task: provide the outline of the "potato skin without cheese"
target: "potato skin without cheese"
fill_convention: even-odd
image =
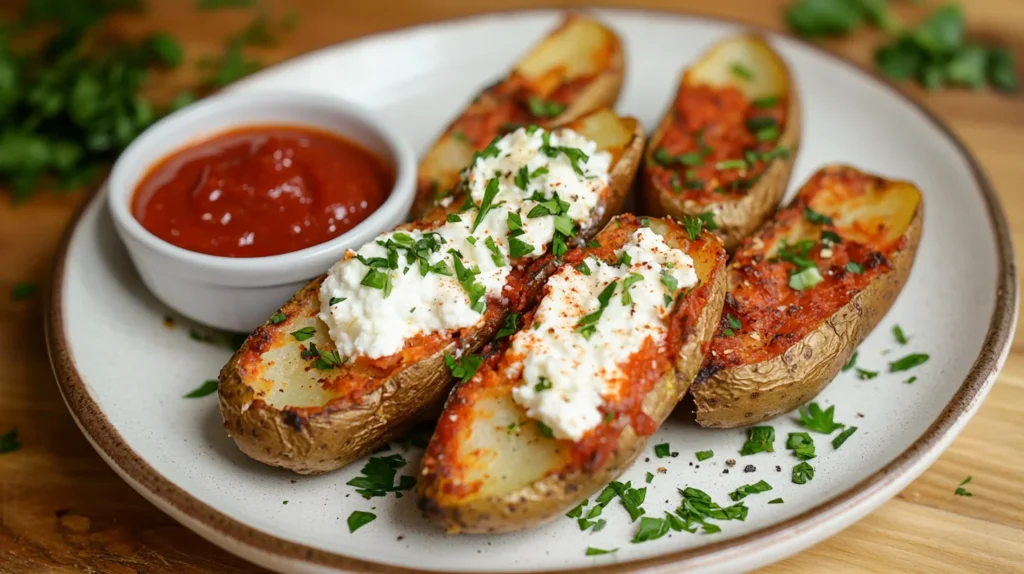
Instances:
[[[815,397],[840,371],[860,344],[889,310],[910,274],[923,227],[923,205],[920,192],[911,183],[888,180],[845,166],[828,166],[811,177],[790,206],[782,210],[738,251],[729,269],[729,287],[722,322],[700,374],[690,390],[695,403],[697,423],[707,427],[729,428],[754,424],[791,411]],[[836,224],[822,227],[834,231],[843,239],[828,259],[819,257],[820,242],[811,251],[827,280],[800,294],[783,283],[793,265],[770,258],[780,237],[817,239],[821,227],[808,223],[803,208],[831,217]],[[861,263],[862,274],[847,271],[846,262]],[[730,330],[727,317],[732,314],[743,326]]]
[[[610,405],[614,414],[610,423],[604,423],[576,442],[544,437],[511,397],[511,383],[495,370],[503,353],[492,354],[473,380],[458,386],[450,397],[423,460],[417,486],[419,504],[429,518],[453,533],[493,533],[526,529],[551,520],[562,514],[627,469],[642,451],[648,439],[670,413],[696,375],[720,315],[724,297],[726,255],[720,240],[708,231],[692,242],[680,226],[669,220],[650,219],[650,227],[663,235],[671,246],[683,249],[693,257],[701,283],[681,299],[671,316],[669,333],[663,347],[650,341],[631,358],[629,372],[633,386],[634,402]],[[574,264],[590,253],[607,260],[640,224],[639,218],[626,215],[612,221],[598,237],[601,247],[582,250],[566,256],[567,263]]]
[[[412,425],[437,415],[453,381],[443,356],[479,352],[500,329],[508,313],[526,310],[537,302],[543,283],[556,267],[550,253],[527,262],[510,275],[507,305],[489,304],[482,323],[472,328],[411,339],[404,350],[393,356],[327,370],[317,369],[311,353],[311,343],[321,352],[335,350],[324,323],[316,317],[319,310],[319,287],[325,276],[318,277],[299,291],[271,320],[256,329],[220,372],[218,392],[220,408],[226,431],[242,451],[256,460],[303,474],[316,474],[333,470],[367,455],[407,431]],[[582,226],[577,238],[581,242],[591,238],[611,217],[622,210],[643,149],[644,138],[641,126],[633,118],[620,118],[607,110],[599,110],[569,125],[597,142],[614,157],[607,189],[590,222]],[[420,221],[403,227],[412,228],[443,220],[448,212],[438,207]],[[307,327],[313,330],[311,338],[299,342],[291,333]],[[448,211],[457,212],[461,198],[451,204]]]

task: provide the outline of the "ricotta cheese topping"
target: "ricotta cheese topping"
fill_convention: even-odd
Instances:
[[[472,165],[462,175],[468,198],[459,214],[449,214],[447,221],[428,230],[386,232],[331,267],[320,289],[320,318],[328,326],[329,334],[343,358],[358,356],[380,358],[400,352],[410,337],[475,326],[482,318],[488,299],[500,300],[514,259],[541,256],[549,250],[559,256],[567,250],[566,242],[594,215],[608,181],[612,155],[597,149],[597,144],[568,129],[549,132],[534,127],[521,128],[501,138],[476,155]]]
[[[522,381],[513,391],[513,399],[527,410],[527,416],[542,423],[551,429],[555,437],[576,441],[603,421],[601,407],[609,400],[613,400],[628,382],[628,375],[619,367],[639,350],[648,337],[660,342],[667,333],[666,317],[671,307],[673,294],[678,290],[696,285],[698,280],[691,258],[683,252],[669,247],[660,236],[648,228],[639,228],[618,253],[618,264],[610,265],[591,256],[576,268],[565,264],[548,282],[545,295],[536,311],[533,328],[525,328],[513,336],[509,353],[516,358],[507,374]]]

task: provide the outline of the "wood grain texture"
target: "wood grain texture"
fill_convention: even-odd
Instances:
[[[41,195],[16,208],[0,200],[0,402],[0,432],[18,427],[24,446],[19,452],[0,456],[0,572],[221,573],[251,572],[257,569],[207,543],[157,510],[117,477],[91,449],[65,408],[51,374],[42,331],[42,296],[15,302],[5,295],[19,281],[47,282],[58,237],[77,206],[88,198],[86,191],[61,195]],[[892,501],[846,531],[790,559],[767,568],[764,572],[1024,572],[1024,341],[1018,338],[1003,373],[976,417],[936,464]],[[1024,178],[1024,98],[955,90],[930,95],[909,85],[903,89],[949,123],[983,165],[1000,193],[1017,244],[1024,244],[1024,198],[1017,189]],[[318,47],[385,30],[492,10],[540,7],[551,3],[529,0],[482,3],[465,0],[370,2],[311,0],[289,2],[263,2],[279,15],[294,7],[303,15],[298,29],[283,38],[280,46],[259,52],[265,62],[272,63]],[[115,31],[134,37],[160,28],[181,37],[191,62],[221,52],[224,37],[243,28],[253,15],[244,9],[197,15],[192,0],[154,1],[148,14],[115,21]],[[1010,46],[1020,56],[1024,55],[1024,7],[1019,0],[973,0],[966,5],[971,34]],[[781,30],[780,0],[734,0],[718,2],[651,0],[630,5],[724,16]],[[866,31],[844,40],[828,41],[824,46],[867,67],[878,33]],[[159,77],[152,87],[155,97],[168,100],[195,81],[194,65]],[[928,0],[918,5],[897,3],[899,13],[913,19],[938,4]],[[972,474],[972,499],[952,495],[957,483]],[[594,1],[589,5],[624,5],[620,2]]]

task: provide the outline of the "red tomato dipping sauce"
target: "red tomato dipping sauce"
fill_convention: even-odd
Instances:
[[[355,143],[334,134],[308,127],[268,125],[231,130],[173,153],[155,165],[135,189],[131,209],[135,218],[149,231],[167,242],[191,251],[225,257],[262,257],[292,252],[328,241],[359,224],[384,203],[393,188],[396,176],[383,159]]]

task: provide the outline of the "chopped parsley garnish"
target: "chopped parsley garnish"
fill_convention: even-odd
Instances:
[[[530,96],[527,101],[528,107],[532,116],[539,118],[550,118],[558,116],[566,109],[566,105],[552,101],[546,101],[536,96]]]
[[[708,450],[704,451],[697,451],[695,454],[697,461],[703,461],[712,458],[714,454],[713,450]]]
[[[817,212],[808,207],[805,206],[803,210],[804,216],[808,222],[818,225],[833,225],[833,221],[831,217],[825,215]]]
[[[397,497],[401,497],[403,491],[409,490],[415,486],[415,477],[410,475],[399,476],[399,483],[394,483],[398,470],[406,465],[406,461],[399,453],[387,456],[381,457],[371,457],[360,471],[360,475],[349,480],[346,484],[357,488],[356,492],[367,499],[386,496],[390,492],[394,492]]]
[[[377,289],[383,290],[385,298],[389,296],[391,292],[391,286],[390,274],[387,272],[383,272],[375,268],[371,268],[361,281],[361,285]]]
[[[683,498],[681,505],[676,509],[675,514],[681,521],[669,520],[669,526],[674,530],[695,533],[698,523],[706,534],[716,533],[722,530],[717,525],[707,522],[709,519],[722,520],[734,520],[745,521],[749,509],[741,502],[724,508],[713,502],[708,494],[696,488],[688,487],[679,491]]]
[[[645,516],[641,518],[639,528],[632,541],[634,543],[639,543],[659,539],[668,533],[671,525],[664,519],[654,518]]]
[[[638,282],[643,280],[643,275],[638,273],[630,273],[623,281],[623,292],[621,297],[622,305],[627,307],[633,303],[629,290],[631,286]]]
[[[840,369],[844,372],[848,371],[854,367],[858,356],[858,352],[856,350],[848,362]]]
[[[862,265],[855,262],[851,261],[846,264],[845,268],[848,272],[859,275],[865,273]]]
[[[485,239],[485,245],[491,253],[492,260],[496,266],[503,267],[506,263],[504,256],[500,251],[498,246],[491,236],[487,236]]]
[[[286,320],[287,320],[288,316],[283,313],[277,313],[272,315],[269,320],[270,324],[278,324]]]
[[[509,236],[509,244],[510,258],[515,259],[521,257],[534,251],[534,246],[531,245],[521,240],[517,237]]]
[[[35,295],[38,289],[37,285],[35,283],[27,282],[21,282],[14,285],[11,290],[11,299],[15,301],[28,299]]]
[[[645,510],[641,506],[645,500],[647,488],[645,487],[637,489],[631,487],[628,481],[624,486],[620,483],[614,482],[612,484],[620,498],[620,501],[630,517],[631,522],[635,522],[640,517],[645,514]],[[615,485],[622,485],[620,487]]]
[[[733,336],[737,330],[741,329],[742,324],[738,318],[731,314],[726,314],[724,317],[728,326],[722,332],[724,336]]]
[[[904,381],[904,383],[909,384],[915,383],[918,378],[917,376],[911,376],[910,378]]]
[[[906,356],[896,361],[889,363],[889,372],[898,372],[907,370],[922,364],[928,361],[930,357],[928,354],[917,353]]]
[[[484,298],[486,294],[486,288],[480,283],[475,280],[476,276],[480,274],[479,268],[475,266],[471,269],[467,269],[464,265],[458,252],[452,249],[453,263],[457,279],[469,298],[469,303],[472,310],[483,315],[486,305]]]
[[[586,550],[586,555],[589,556],[608,554],[617,552],[618,548],[610,549],[611,550],[597,548],[593,547],[588,547]]]
[[[775,434],[774,427],[770,426],[754,426],[749,429],[749,437],[740,451],[741,455],[745,456],[763,452],[774,452],[774,444]]]
[[[515,177],[515,185],[520,189],[524,191],[527,190],[530,177],[529,171],[527,166],[523,165],[518,171]]]
[[[696,240],[700,235],[706,224],[706,221],[700,217],[695,217],[687,214],[683,214],[683,224],[689,238],[692,241]]]
[[[788,286],[798,291],[803,291],[812,288],[821,283],[824,279],[816,266],[801,270],[790,275]]]
[[[769,116],[756,116],[749,118],[746,122],[746,126],[750,132],[755,133],[760,130],[772,127],[778,128],[778,122],[773,118]]]
[[[549,168],[545,166],[541,166],[530,172],[529,177],[532,178],[538,177],[542,175],[545,175],[549,173]]]
[[[760,129],[755,132],[755,138],[760,142],[769,142],[777,140],[781,134],[780,133],[780,129],[778,125],[770,125]]]
[[[798,270],[802,270],[810,268],[816,268],[816,263],[808,256],[815,243],[812,239],[803,239],[791,245],[785,240],[781,240],[777,255],[780,260],[793,264]]]
[[[548,199],[537,191],[529,198],[537,203],[526,216],[529,218],[537,218],[552,215],[557,216],[567,214],[570,204],[559,197],[557,193],[553,194],[552,198]]]
[[[518,435],[521,429],[521,428],[518,422],[511,422],[506,428],[507,433],[510,435]]]
[[[654,478],[654,474],[650,472],[647,472],[645,478],[645,482],[648,484],[652,483],[652,482]]]
[[[658,458],[666,458],[671,456],[671,449],[669,443],[661,443],[654,446],[654,452]]]
[[[732,159],[730,160],[725,160],[715,163],[715,169],[721,171],[733,169],[746,169],[748,165],[745,159]]]
[[[353,511],[348,518],[347,522],[350,533],[354,533],[355,531],[376,519],[376,515],[370,512],[360,511]]]
[[[577,325],[577,329],[584,338],[588,339],[593,335],[596,330],[596,324],[600,319],[604,310],[608,305],[617,285],[617,281],[611,281],[602,291],[598,296],[599,308],[595,311],[581,318]]]
[[[574,268],[585,276],[591,276],[592,271],[586,261],[583,261]]]
[[[869,380],[875,378],[879,373],[876,371],[872,371],[864,369],[858,368],[857,367],[856,372],[858,379],[863,380]]]
[[[536,392],[540,392],[551,389],[553,385],[551,381],[544,377],[540,377],[539,382],[534,385],[534,389]]]
[[[772,486],[763,480],[761,480],[756,483],[741,486],[733,492],[729,494],[731,500],[737,502],[750,495],[761,493],[772,490]]]
[[[487,185],[471,229],[471,233],[475,232],[480,223],[482,222],[488,212],[493,206],[493,201],[499,190],[499,183],[498,178],[491,178]]]
[[[718,229],[718,225],[715,221],[715,213],[711,211],[708,211],[697,215],[697,217],[703,221],[705,229],[709,230],[709,231]]]
[[[582,512],[589,502],[589,499],[584,499],[581,503],[567,512],[565,516],[572,519],[578,518],[582,516]]]
[[[690,152],[675,156],[669,156],[668,152],[663,148],[659,148],[654,153],[653,158],[656,163],[664,167],[670,167],[675,164],[679,164],[691,167],[698,167],[703,165],[703,155],[698,152]]]
[[[737,62],[733,62],[730,67],[731,72],[736,76],[742,79],[750,81],[754,79],[754,75],[752,71],[741,63]]]
[[[340,297],[332,297],[329,301],[329,306],[333,306],[342,302],[343,302],[348,298]]]
[[[759,98],[752,101],[752,106],[763,109],[774,107],[779,101],[778,97],[772,96],[767,97]]]
[[[809,460],[816,457],[815,450],[815,446],[812,439],[808,433],[804,432],[790,433],[786,444],[787,448],[792,450],[794,455],[801,460]]]
[[[444,361],[452,376],[464,383],[468,382],[478,370],[483,361],[483,356],[472,354],[465,355],[458,359],[453,358],[451,355],[445,354]]]
[[[627,252],[623,251],[620,255],[618,265],[626,267],[630,266],[632,262],[631,257]]]
[[[541,421],[535,421],[535,425],[539,433],[543,436],[547,438],[554,438],[553,430]]]
[[[313,365],[319,370],[329,370],[341,365],[343,362],[337,351],[319,350],[318,355]]]
[[[507,215],[507,226],[511,234],[512,233],[517,233],[521,234],[524,233],[522,226],[523,226],[520,214],[516,212],[509,211]]]
[[[517,323],[521,313],[515,312],[507,315],[502,326],[498,331],[495,337],[495,340],[508,337],[515,333],[517,329]]]
[[[215,379],[205,381],[198,387],[183,396],[183,398],[197,398],[206,396],[216,392],[218,385],[218,381]]]
[[[307,340],[314,336],[316,332],[315,327],[311,326],[308,326],[292,332],[290,334],[299,342]]]
[[[793,467],[792,473],[792,482],[801,485],[806,483],[814,478],[814,469],[808,462],[802,462]]]
[[[955,490],[955,494],[959,496],[972,497],[973,493],[969,492],[963,487],[971,482],[973,477],[971,474],[965,480],[961,482],[959,487]]]
[[[841,244],[841,238],[836,232],[829,230],[823,230],[821,233],[821,242],[823,246],[828,247],[835,245]]]
[[[858,427],[852,426],[847,428],[841,433],[835,437],[832,441],[832,445],[834,449],[837,449],[845,443],[847,439],[851,436],[857,431]]]
[[[908,339],[900,326],[898,324],[893,326],[892,331],[894,337],[899,344],[904,345],[908,343]]]
[[[0,436],[0,454],[10,453],[20,449],[22,445],[18,437],[18,431],[16,428],[7,432]]]
[[[800,419],[800,424],[812,431],[826,434],[830,434],[836,430],[845,426],[844,424],[834,422],[834,414],[835,408],[834,404],[823,411],[815,401],[805,407],[800,407],[799,411]]]
[[[678,287],[678,280],[669,272],[663,269],[660,274],[660,280],[663,285],[667,288],[669,292],[674,292]]]
[[[768,504],[781,504],[784,502],[782,498],[776,498],[769,501]]]
[[[588,241],[587,240],[586,246],[590,248],[600,248],[601,246],[600,242],[596,239],[592,239]]]

